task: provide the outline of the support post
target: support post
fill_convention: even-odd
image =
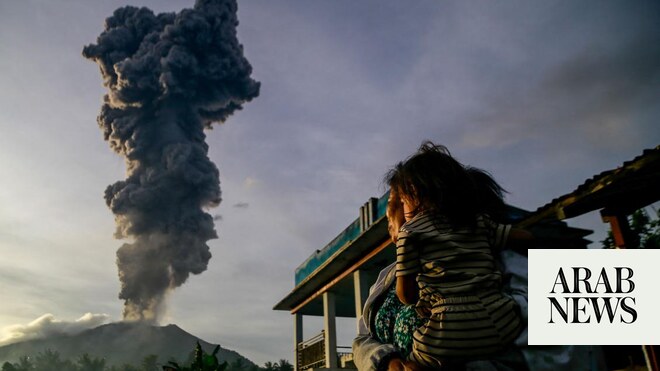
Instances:
[[[328,291],[323,294],[324,317],[325,351],[325,367],[331,369],[337,368],[338,362],[336,332],[336,320],[335,297],[334,293]]]
[[[601,210],[601,215],[604,222],[609,222],[611,227],[612,234],[617,248],[625,249],[626,248],[639,248],[639,236],[635,236],[631,229],[626,215],[622,213],[616,213],[606,209]],[[655,371],[660,371],[660,369],[654,347],[653,345],[642,345],[642,349],[648,370]]]
[[[659,371],[660,367],[655,350],[656,346],[652,345],[643,345],[642,348],[646,361],[647,367],[649,371]]]
[[[604,208],[601,212],[602,220],[610,224],[613,237],[617,248],[639,248],[639,239],[632,231],[629,225],[627,217],[625,214],[617,213],[612,212]]]
[[[296,313],[294,315],[294,359],[293,363],[294,367],[294,371],[300,371],[300,357],[299,350],[300,344],[303,340],[303,318],[302,314]]]

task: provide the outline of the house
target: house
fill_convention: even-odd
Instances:
[[[395,249],[388,236],[385,212],[388,197],[387,193],[379,198],[371,198],[360,208],[358,217],[334,239],[324,247],[314,253],[295,270],[295,288],[275,305],[274,310],[287,310],[293,315],[294,350],[295,354],[294,363],[296,370],[352,368],[350,349],[343,352],[337,350],[336,317],[359,317],[370,286],[380,270],[395,260]],[[600,210],[603,220],[610,223],[618,246],[622,248],[636,246],[635,238],[631,235],[626,216],[639,208],[660,200],[660,145],[615,169],[603,172],[587,180],[572,192],[557,198],[533,212],[529,212],[513,207],[509,207],[508,216],[513,224],[528,228],[541,227],[547,234],[545,241],[548,245],[538,247],[551,247],[553,236],[561,236],[562,248],[585,248],[589,242],[584,239],[591,231],[569,227],[563,220],[587,213]],[[303,339],[303,316],[323,316],[324,331],[310,339]],[[658,370],[655,346],[642,347],[649,370]],[[626,357],[628,351],[621,351],[620,358]]]

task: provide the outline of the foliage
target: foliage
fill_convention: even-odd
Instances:
[[[216,356],[221,346],[217,346],[211,354],[205,353],[198,341],[188,366],[181,366],[174,361],[169,361],[165,366],[160,366],[157,355],[150,355],[144,358],[139,366],[127,364],[120,366],[108,366],[106,360],[102,358],[97,358],[85,353],[74,362],[62,358],[58,352],[48,349],[32,357],[28,356],[21,357],[17,363],[5,362],[0,369],[0,371],[51,371],[55,370],[70,371],[158,371],[162,370],[169,371],[293,371],[293,366],[286,359],[281,359],[277,362],[266,362],[264,367],[251,366],[246,363],[244,359],[239,358],[229,364],[225,361],[221,363]]]
[[[653,209],[655,214],[655,218],[650,217],[646,210],[640,209],[628,216],[628,220],[632,234],[638,238],[639,238],[639,248],[656,249],[660,248],[660,214],[657,210]],[[616,247],[611,229],[606,238],[601,243],[604,248],[614,248]]]
[[[61,359],[59,353],[50,349],[46,349],[45,351],[36,355],[34,359],[34,364],[32,370],[39,371],[66,370],[73,370],[76,368],[71,361]]]
[[[216,356],[220,348],[219,344],[210,355],[203,351],[201,345],[197,342],[194,355],[194,359],[190,367],[184,367],[180,366],[175,362],[169,361],[167,366],[163,366],[163,370],[170,371],[224,371],[228,365],[226,361],[220,364]]]
[[[264,371],[293,371],[293,365],[288,361],[284,359],[280,359],[279,363],[277,362],[273,363],[271,362],[267,362],[265,363],[263,368],[260,368]]]
[[[92,358],[89,354],[85,353],[77,359],[77,371],[104,371],[106,368],[106,363],[105,359],[96,358]]]

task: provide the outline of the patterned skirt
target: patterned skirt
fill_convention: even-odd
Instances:
[[[400,302],[396,294],[395,285],[393,285],[386,293],[384,299],[381,305],[375,315],[374,321],[376,338],[382,343],[393,344],[399,351],[403,357],[407,358],[412,351],[413,343],[413,333],[423,325],[427,321],[419,317],[415,309],[414,305],[405,305]]]

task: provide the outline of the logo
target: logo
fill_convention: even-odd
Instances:
[[[634,323],[637,318],[637,313],[635,309],[635,298],[631,295],[636,287],[632,278],[635,272],[629,267],[614,267],[608,276],[608,270],[603,266],[596,278],[588,267],[570,267],[568,279],[563,267],[560,267],[548,297],[550,309],[550,316],[549,323],[554,323],[558,318],[565,323],[586,323],[606,321],[613,324],[616,320],[626,324]],[[613,281],[611,277],[615,277]]]
[[[581,249],[546,249],[542,250],[529,250],[528,259],[528,344],[533,345],[626,345],[659,344],[660,312],[660,250],[631,249],[627,250]]]

